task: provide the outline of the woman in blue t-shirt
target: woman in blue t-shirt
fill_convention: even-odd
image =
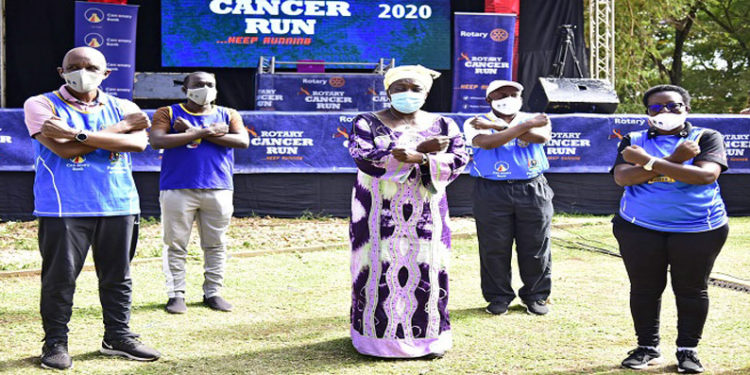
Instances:
[[[728,168],[722,135],[714,130],[695,127],[685,121],[690,108],[690,95],[682,86],[660,85],[651,88],[644,94],[643,102],[647,109],[649,129],[630,133],[622,139],[613,171],[615,183],[626,188],[621,200],[619,214],[613,218],[613,228],[631,284],[630,305],[639,346],[621,363],[624,367],[639,369],[662,362],[659,347],[659,317],[662,294],[667,282],[667,272],[669,268],[676,301],[678,319],[677,356],[678,372],[697,373],[704,371],[696,352],[708,311],[707,281],[714,263],[728,235],[728,219],[717,181],[719,174]]]

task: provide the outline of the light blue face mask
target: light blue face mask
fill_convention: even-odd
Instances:
[[[426,98],[423,94],[411,91],[405,91],[407,92],[402,92],[391,95],[391,106],[400,113],[409,114],[413,113],[420,109],[424,104]]]

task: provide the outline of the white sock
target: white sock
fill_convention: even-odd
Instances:
[[[697,347],[677,347],[677,351],[692,351],[693,353],[697,353]]]
[[[653,350],[659,352],[659,348],[658,347],[650,346],[640,346],[638,347],[645,348],[651,350]]]

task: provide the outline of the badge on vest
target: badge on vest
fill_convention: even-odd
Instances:
[[[510,174],[510,166],[507,162],[501,161],[494,163],[494,169],[493,173],[496,175],[500,176],[504,176]]]
[[[69,159],[70,163],[66,163],[66,167],[70,168],[74,171],[83,171],[85,167],[91,166],[87,162],[86,164],[86,159],[83,155],[79,155]]]

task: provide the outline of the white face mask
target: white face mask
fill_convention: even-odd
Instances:
[[[687,116],[687,112],[683,113],[660,113],[654,116],[648,118],[650,124],[655,128],[664,131],[668,132],[676,129],[685,123]]]
[[[187,98],[188,98],[195,103],[202,106],[206,105],[212,102],[216,99],[217,95],[217,89],[209,87],[203,87],[195,89],[187,89]]]
[[[499,100],[493,100],[491,103],[492,108],[496,111],[504,115],[513,115],[519,112],[522,106],[522,100],[518,97],[514,97],[510,96]]]
[[[85,68],[78,70],[62,74],[68,86],[78,93],[87,93],[96,90],[105,78],[102,74],[86,70]]]

